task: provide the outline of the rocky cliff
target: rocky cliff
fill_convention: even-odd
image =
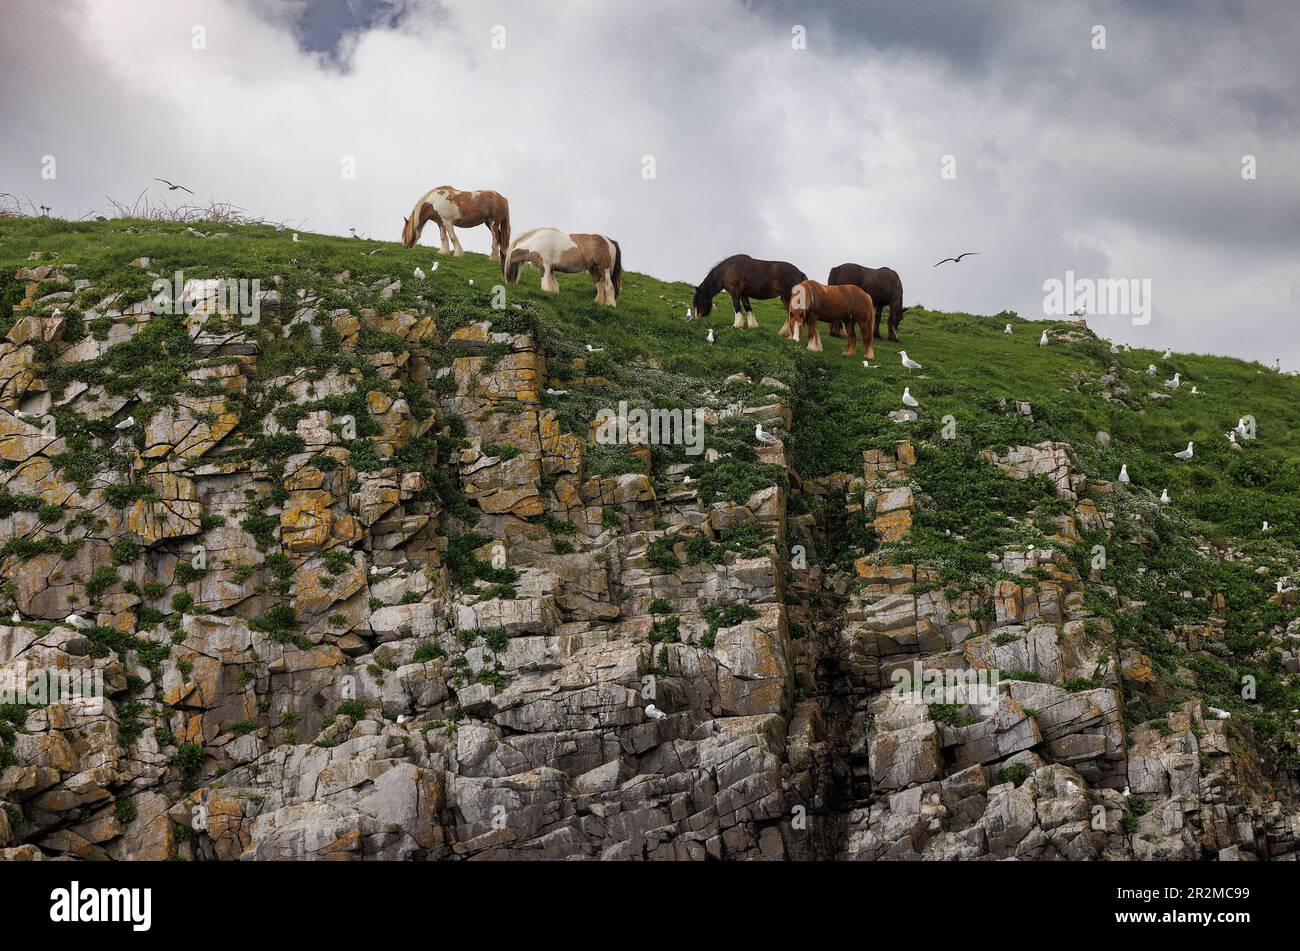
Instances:
[[[966,435],[959,452],[915,414],[872,412],[871,432],[827,437],[826,414],[869,412],[807,401],[821,377],[860,364],[774,338],[779,315],[764,310],[764,329],[722,341],[769,348],[731,372],[709,375],[695,364],[698,332],[671,366],[655,352],[654,328],[678,334],[683,288],[629,274],[630,305],[605,311],[575,278],[557,303],[521,288],[493,301],[491,265],[473,255],[413,280],[414,258],[394,245],[280,236],[264,228],[196,238],[171,225],[5,223],[7,337],[0,347],[0,516],[4,610],[0,665],[27,688],[0,707],[0,857],[104,859],[1294,859],[1300,830],[1295,771],[1296,613],[1290,540],[1243,547],[1090,470],[1067,420],[1035,420],[1038,404],[985,391],[979,412],[1025,441]],[[636,435],[613,446],[597,437],[597,408],[636,405],[700,409],[706,456]],[[1099,368],[1051,387],[1136,414],[1132,382],[1085,329],[1063,325],[1052,333]],[[259,278],[256,320],[211,292],[220,278]],[[33,693],[29,686],[50,672],[103,689],[81,697]],[[801,465],[801,440],[812,458],[842,437],[855,465]],[[153,287],[184,268],[177,295]],[[756,423],[779,438],[756,443]]]

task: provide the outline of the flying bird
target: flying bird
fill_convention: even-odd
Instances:
[[[755,438],[760,442],[766,444],[774,444],[780,441],[764,429],[760,423],[755,428]]]
[[[923,369],[922,365],[910,359],[905,350],[901,350],[900,355],[901,363],[909,372],[915,369]]]
[[[1123,484],[1130,484],[1130,478],[1128,473],[1126,464],[1122,464],[1120,473],[1118,477],[1118,481]]]
[[[1194,446],[1193,442],[1189,441],[1187,448],[1179,452],[1173,453],[1174,457],[1185,461],[1191,459],[1194,453]]]
[[[902,396],[902,403],[909,408],[919,408],[919,403],[911,396],[909,387],[906,387]]]
[[[1177,389],[1181,384],[1180,373],[1176,372],[1172,379],[1164,381],[1163,386],[1170,389]]]
[[[652,702],[645,707],[645,713],[648,718],[652,720],[667,719],[667,714],[660,710]]]
[[[161,182],[167,185],[169,191],[183,190],[192,195],[194,194],[190,189],[182,185],[175,184],[167,180],[155,177],[153,180]]]
[[[946,258],[936,263],[933,267],[937,268],[941,264],[951,261],[955,263],[960,263],[961,259],[967,256],[979,254],[977,251],[967,251],[969,252],[964,252],[955,257]]]

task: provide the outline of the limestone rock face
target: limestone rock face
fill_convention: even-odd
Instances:
[[[983,461],[1017,479],[1046,477],[1057,496],[1044,543],[990,552],[994,581],[957,584],[943,568],[900,557],[936,505],[916,475],[923,446],[902,438],[864,452],[861,471],[808,480],[791,468],[800,433],[786,381],[739,375],[703,395],[707,456],[675,455],[640,440],[605,446],[559,401],[561,391],[613,392],[590,357],[558,357],[512,320],[468,322],[408,293],[394,274],[360,284],[345,270],[314,289],[275,279],[253,323],[209,298],[217,279],[186,282],[193,312],[172,316],[66,278],[63,264],[38,264],[16,274],[30,286],[0,353],[0,858],[106,860],[836,859],[885,860],[1295,858],[1300,824],[1287,800],[1253,796],[1235,725],[1196,701],[1173,705],[1156,723],[1125,720],[1124,690],[1154,690],[1161,654],[1116,642],[1116,624],[1088,610],[1101,586],[1078,573],[1074,546],[1115,522],[1104,487],[1089,483],[1071,446],[1053,441],[983,454]],[[759,423],[784,435],[744,458],[768,480],[717,486],[720,451]],[[1186,653],[1218,658],[1231,640],[1220,618],[1168,632]],[[54,311],[75,297],[81,322]],[[844,557],[845,524],[859,535]]]

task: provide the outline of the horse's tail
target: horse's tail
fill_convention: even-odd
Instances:
[[[507,283],[514,283],[518,280],[519,272],[523,258],[511,255],[507,255],[505,259],[503,268],[504,278]]]
[[[503,211],[496,224],[496,235],[500,258],[500,264],[504,273],[506,266],[506,261],[510,238],[510,219],[508,202],[503,197]]]
[[[614,252],[611,275],[616,300],[621,293],[623,268],[622,265],[621,248],[618,242],[612,239],[608,239],[614,248]]]

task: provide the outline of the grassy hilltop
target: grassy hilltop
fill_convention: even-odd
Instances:
[[[755,382],[769,376],[788,384],[794,423],[787,438],[800,479],[816,481],[838,472],[861,474],[863,449],[891,447],[903,437],[916,444],[919,509],[912,532],[895,546],[897,559],[935,566],[954,589],[998,578],[988,554],[1015,543],[1050,544],[1062,503],[1043,480],[1015,481],[979,459],[979,451],[1053,440],[1071,443],[1089,480],[1111,483],[1126,463],[1133,484],[1109,497],[1116,528],[1109,539],[1086,537],[1068,549],[1086,577],[1093,545],[1106,542],[1109,563],[1087,606],[1114,623],[1121,645],[1133,645],[1153,659],[1161,689],[1128,696],[1130,720],[1148,718],[1193,693],[1235,713],[1292,770],[1300,761],[1288,737],[1300,689],[1280,666],[1276,640],[1298,613],[1272,596],[1277,578],[1296,575],[1300,530],[1300,380],[1239,359],[1133,350],[1112,355],[1108,343],[1068,322],[1029,322],[1010,314],[987,316],[909,309],[901,328],[902,344],[876,341],[876,370],[839,355],[843,342],[824,335],[825,353],[815,354],[776,333],[785,316],[776,301],[755,302],[758,330],[733,330],[728,300],[719,296],[711,322],[683,322],[693,287],[628,272],[618,309],[598,307],[587,275],[561,276],[559,296],[542,295],[535,270],[508,289],[506,309],[492,308],[493,287],[501,281],[495,262],[475,253],[457,261],[429,248],[302,233],[298,242],[268,226],[195,225],[229,237],[194,237],[180,224],[133,220],[73,223],[43,218],[0,219],[0,333],[10,326],[29,282],[15,279],[17,269],[56,260],[72,280],[91,280],[93,293],[62,306],[71,319],[65,339],[108,333],[108,326],[78,316],[114,290],[126,295],[116,306],[147,298],[154,278],[129,263],[142,256],[162,276],[256,278],[291,303],[300,288],[321,294],[322,308],[369,306],[380,313],[434,304],[439,340],[466,323],[490,319],[497,330],[535,331],[547,357],[551,386],[571,394],[546,397],[566,429],[585,436],[596,411],[622,400],[648,407],[697,406],[770,392]],[[147,391],[155,408],[183,386],[197,355],[178,317],[161,317],[145,332],[88,364],[50,364],[46,379],[52,389],[90,378],[112,392]],[[268,378],[299,366],[372,371],[365,356],[401,347],[402,341],[364,329],[356,355],[312,345],[304,332],[278,333],[294,312],[287,302],[268,322],[258,373]],[[777,477],[754,457],[751,432],[723,426],[713,444],[732,454],[713,466],[656,447],[656,462],[691,461],[705,491],[740,500]],[[100,423],[59,419],[70,448],[60,467],[74,483],[124,461],[91,446]],[[1189,654],[1164,636],[1175,625],[1203,622],[1213,615],[1226,620],[1228,652],[1218,657]],[[842,566],[880,546],[860,520],[849,524],[825,559]],[[235,450],[274,459],[275,440],[247,431],[256,415],[248,412],[232,437]],[[602,446],[588,458],[595,472],[637,469],[637,460]],[[1223,435],[1247,413],[1256,419],[1259,438],[1234,451]],[[905,385],[921,404],[919,420],[902,424],[890,420]],[[793,494],[791,505],[804,510],[844,503],[830,493]],[[1259,681],[1259,702],[1242,701],[1238,683],[1248,673]],[[926,368],[909,377],[898,361],[900,347]],[[1185,383],[1166,400],[1161,382],[1177,370]],[[403,393],[422,413],[434,411],[419,392]],[[1183,463],[1172,456],[1192,439],[1196,458]],[[940,438],[948,414],[955,418],[955,439]],[[378,292],[395,277],[402,288],[386,299]],[[1048,348],[1036,346],[1043,328],[1054,336]],[[403,463],[419,467],[417,443]],[[1030,403],[1032,418],[1016,412],[1016,402]],[[29,263],[35,250],[59,256]],[[755,384],[723,380],[745,372]],[[246,400],[269,399],[253,385]],[[35,296],[71,288],[51,284]],[[623,249],[635,269],[636,248]],[[1173,503],[1158,504],[1165,488]]]

